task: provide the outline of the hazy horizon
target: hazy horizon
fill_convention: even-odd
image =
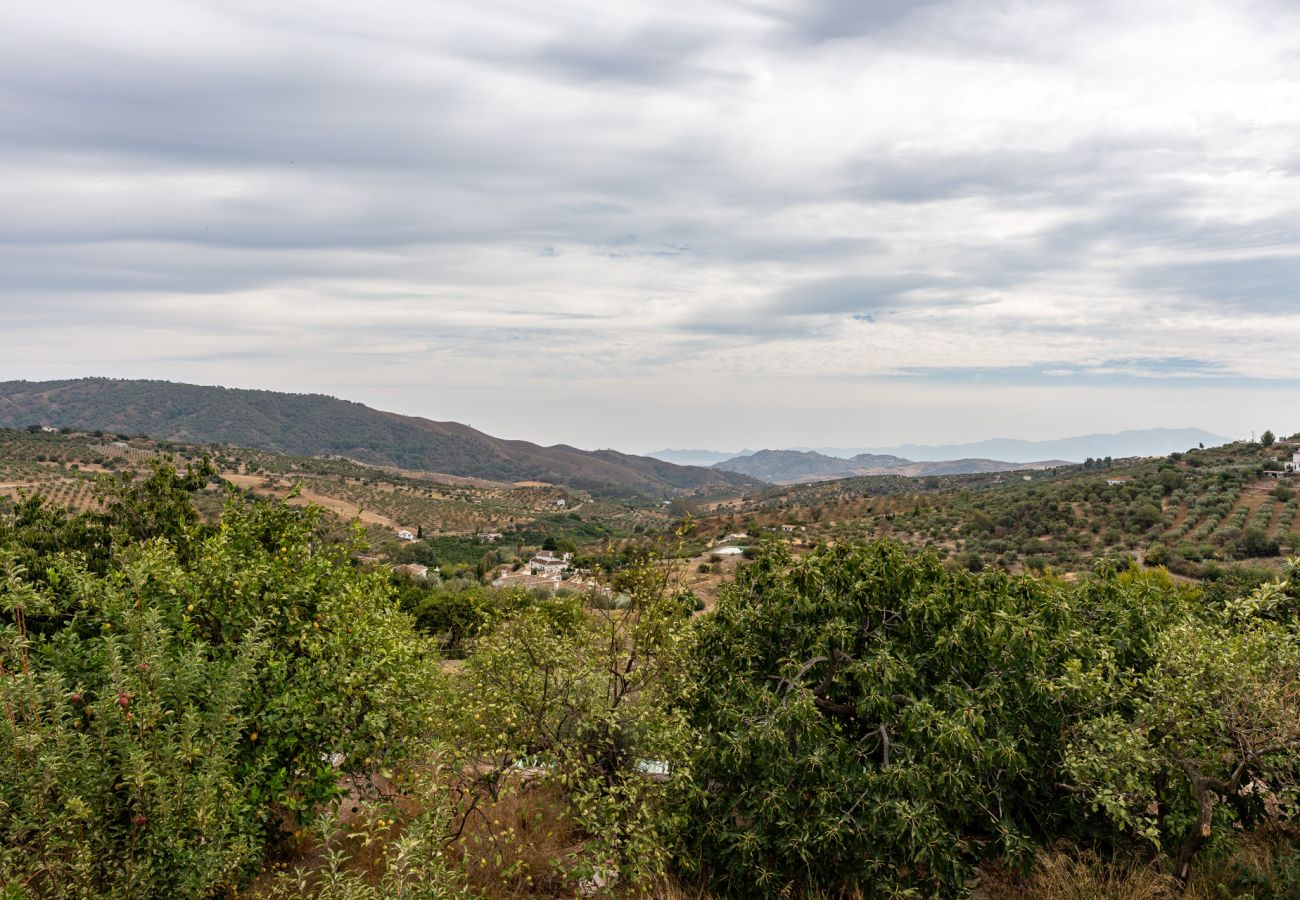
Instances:
[[[0,9],[0,325],[6,338],[0,380],[111,376],[331,394],[389,411],[466,423],[499,437],[641,452],[670,447],[872,446],[1047,438],[1159,426],[1198,427],[1227,437],[1300,428],[1285,419],[1300,381],[1300,105],[1300,8],[1288,3],[862,3],[814,0],[522,4],[383,1],[361,7],[294,0],[90,5],[54,0]]]

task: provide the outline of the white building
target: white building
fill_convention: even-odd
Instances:
[[[402,541],[410,542],[415,540],[415,536],[408,530],[399,530],[397,533],[397,538]]]
[[[561,556],[556,556],[549,551],[543,551],[528,561],[528,569],[532,575],[560,576],[569,568],[571,553],[566,553]]]
[[[1300,450],[1296,450],[1293,454],[1292,460],[1288,462],[1284,463],[1284,469],[1288,472],[1295,473],[1300,471]]]

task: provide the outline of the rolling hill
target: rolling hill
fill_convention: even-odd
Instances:
[[[898,455],[917,461],[935,462],[966,458],[989,458],[1018,463],[1028,463],[1036,460],[1057,459],[1082,462],[1088,457],[1101,458],[1109,456],[1114,458],[1158,456],[1199,446],[1214,447],[1228,443],[1231,439],[1197,428],[1156,428],[1100,433],[1037,441],[997,438],[975,442],[937,445],[907,444],[890,447],[856,448],[812,448],[825,455],[848,458],[864,453]]]
[[[867,475],[925,476],[1004,472],[1028,469],[1042,469],[1069,464],[1059,459],[1022,463],[979,458],[967,458],[918,462],[891,454],[862,453],[848,459],[827,455],[814,451],[782,450],[763,450],[755,453],[715,463],[713,468],[743,474],[771,483],[788,484],[845,478]]]
[[[155,381],[90,378],[43,382],[0,381],[0,427],[18,428],[35,424],[86,430],[95,429],[198,444],[218,443],[307,456],[336,455],[371,464],[501,481],[543,481],[611,496],[658,495],[696,491],[744,490],[756,483],[743,474],[676,464],[609,450],[587,451],[564,445],[544,447],[525,441],[498,439],[456,422],[441,422],[376,410],[359,403],[316,394],[294,394]]]

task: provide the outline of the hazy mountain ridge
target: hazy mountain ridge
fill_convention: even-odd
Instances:
[[[710,466],[737,457],[752,455],[755,451],[748,449],[744,449],[737,451],[721,451],[702,449],[665,449],[654,451],[644,454],[649,457],[680,465],[691,465]]]
[[[672,493],[697,489],[742,489],[754,483],[743,475],[701,467],[684,466],[609,450],[587,451],[564,445],[544,447],[525,441],[498,439],[457,422],[441,422],[376,410],[362,404],[323,395],[237,389],[149,380],[89,378],[42,382],[0,382],[0,426],[16,428],[34,424],[139,434],[199,444],[220,443],[301,455],[339,455],[366,463],[504,481],[544,481],[611,495]]]
[[[747,456],[741,456],[715,464],[713,468],[740,473],[772,483],[796,483],[873,475],[891,475],[914,476],[967,474],[1049,468],[1070,463],[1063,460],[1042,460],[1025,463],[979,458],[968,458],[933,461],[915,461],[895,455],[863,453],[848,459],[830,456],[814,451],[782,450],[762,450]]]
[[[910,460],[930,462],[966,458],[980,458],[1025,463],[1037,460],[1054,459],[1082,462],[1088,457],[1101,458],[1108,456],[1115,458],[1157,456],[1188,449],[1203,444],[1207,447],[1220,446],[1233,440],[1195,427],[1137,429],[1108,433],[1097,433],[1044,440],[996,438],[974,442],[946,444],[907,444],[885,447],[839,448],[793,448],[800,450],[813,450],[828,456],[849,459],[864,453],[898,455]]]

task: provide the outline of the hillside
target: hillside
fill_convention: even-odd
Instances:
[[[304,456],[338,455],[370,464],[500,481],[541,481],[609,495],[662,494],[743,489],[755,484],[744,475],[681,465],[607,450],[586,451],[565,445],[544,447],[525,441],[499,439],[454,422],[440,422],[375,410],[365,405],[322,395],[235,389],[147,380],[118,380],[96,378],[43,382],[0,382],[0,427],[18,428],[38,424],[86,430],[97,429],[197,444],[217,443]]]
[[[917,461],[933,462],[963,458],[988,458],[1017,463],[1028,463],[1036,460],[1055,459],[1083,462],[1086,458],[1157,456],[1198,446],[1213,447],[1228,443],[1230,439],[1198,428],[1147,428],[1108,433],[1099,433],[1036,441],[1002,438],[996,438],[976,442],[934,445],[912,443],[889,447],[857,448],[814,448],[826,455],[848,458],[864,453],[896,455]]]
[[[812,483],[777,485],[740,501],[718,504],[700,519],[701,534],[787,535],[792,526],[800,541],[846,543],[885,537],[932,549],[961,565],[976,568],[1079,570],[1097,558],[1120,556],[1166,566],[1180,576],[1211,579],[1232,564],[1277,569],[1284,555],[1300,554],[1300,478],[1281,471],[1283,462],[1300,451],[1300,443],[1289,442],[1271,447],[1240,442],[1216,448],[1195,448],[1158,457],[1102,461],[1015,473],[935,474],[903,478],[899,472]]]
[[[788,484],[839,479],[865,475],[929,476],[1036,470],[1070,464],[1061,460],[1022,463],[980,458],[968,458],[918,462],[895,455],[862,453],[848,459],[825,455],[816,451],[780,450],[763,450],[752,454],[738,457],[714,464],[713,468],[742,474],[771,483]]]

